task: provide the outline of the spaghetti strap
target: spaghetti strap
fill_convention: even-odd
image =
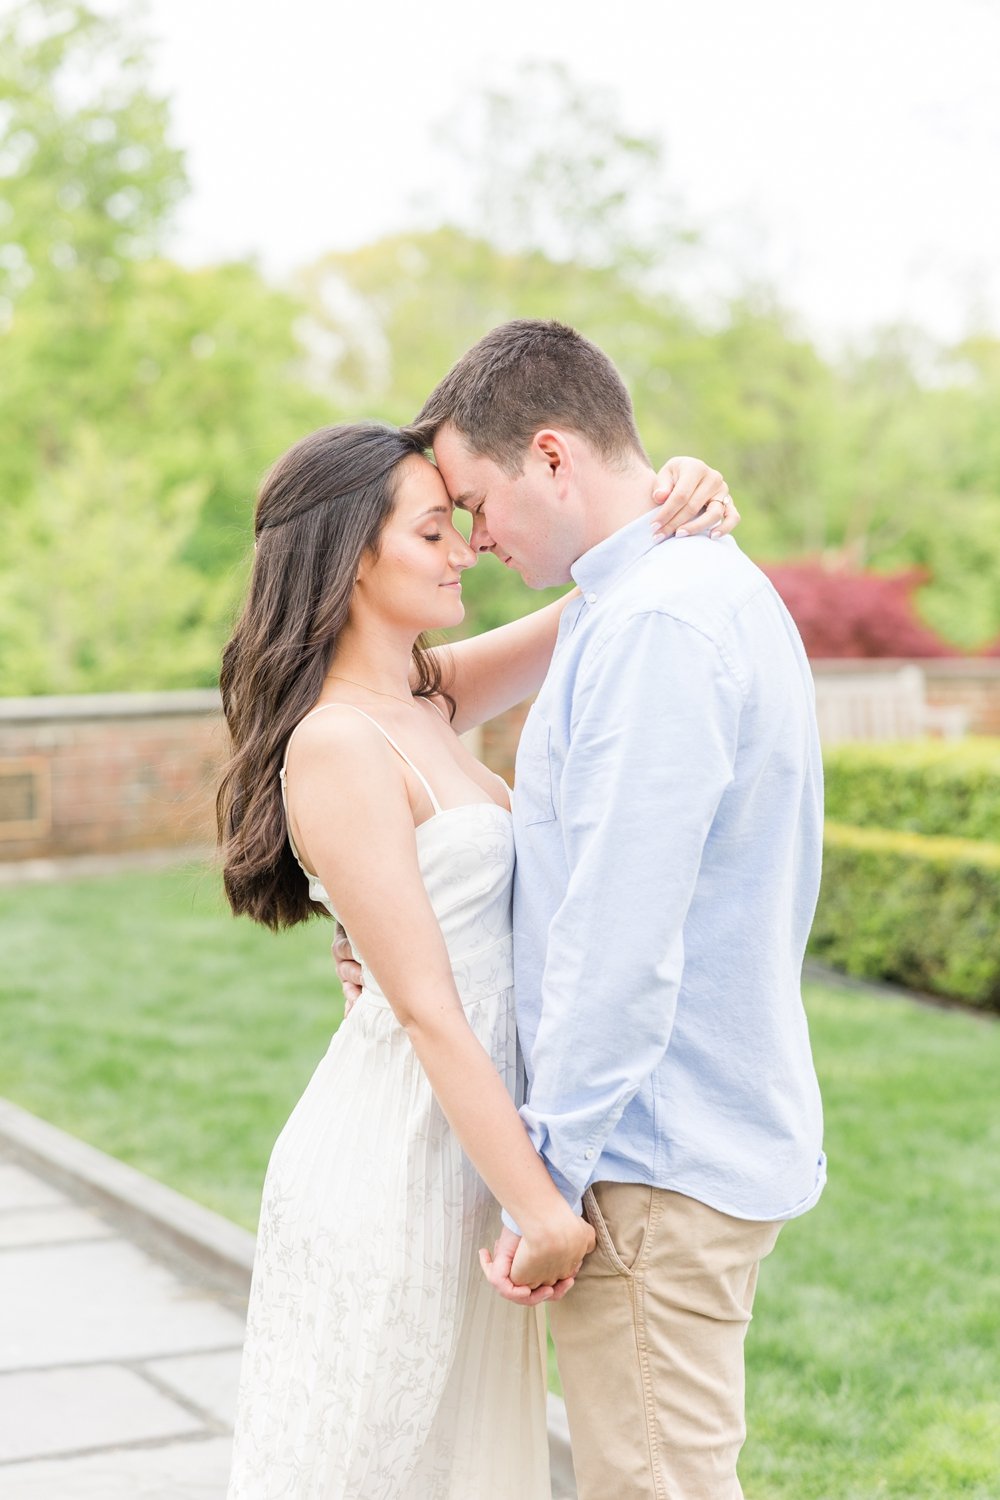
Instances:
[[[427,780],[410,758],[379,722],[363,710],[351,704],[341,703],[330,703],[320,705],[309,712],[295,725],[286,743],[285,754],[280,772],[281,792],[286,815],[286,825],[289,824],[286,791],[286,772],[288,752],[291,741],[298,729],[308,718],[327,709],[338,708],[345,708],[358,713],[369,721],[383,736],[400,757],[410,768],[426,791],[435,814],[441,813],[442,808]],[[293,842],[289,825],[288,832],[289,842],[297,860],[301,865],[301,860]]]

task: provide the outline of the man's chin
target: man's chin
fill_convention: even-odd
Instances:
[[[511,560],[507,561],[505,565],[509,570],[518,574],[525,585],[530,589],[540,591],[558,586],[563,583],[572,582],[571,575],[567,572],[564,577],[553,577],[546,573],[533,571],[530,565],[521,565]]]
[[[497,559],[507,570],[517,573],[525,585],[532,590],[540,591],[573,581],[568,568],[563,575],[557,577],[534,570],[530,564],[522,564],[498,552]]]
[[[527,586],[533,588],[539,586],[532,581],[531,572],[526,572],[524,568],[510,557],[506,557],[500,556],[498,559],[506,570],[511,572],[515,572]]]
[[[572,583],[572,576],[568,574],[557,576],[531,574],[518,569],[522,580],[529,589],[536,591],[542,591]]]

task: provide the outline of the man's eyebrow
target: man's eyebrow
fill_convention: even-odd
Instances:
[[[465,491],[456,496],[452,497],[453,504],[458,507],[468,510],[477,498],[476,492],[470,491]]]

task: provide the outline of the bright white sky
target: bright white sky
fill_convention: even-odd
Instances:
[[[946,337],[986,323],[1000,330],[1000,7],[995,0],[624,0],[406,0],[147,0],[151,30],[160,42],[156,81],[174,98],[175,139],[185,147],[194,191],[180,218],[173,251],[189,263],[250,253],[277,276],[329,249],[351,246],[407,223],[409,204],[435,193],[445,168],[429,142],[430,127],[480,84],[529,59],[560,58],[581,82],[613,87],[628,125],[666,141],[670,178],[693,222],[706,228],[716,252],[706,273],[722,289],[737,271],[764,271],[816,330],[833,339],[903,315]]]

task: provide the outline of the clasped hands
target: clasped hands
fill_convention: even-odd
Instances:
[[[576,1223],[574,1234],[576,1243],[572,1249],[565,1247],[558,1251],[554,1247],[546,1252],[536,1250],[533,1243],[504,1226],[491,1254],[484,1248],[479,1253],[482,1269],[492,1287],[503,1297],[524,1306],[533,1306],[541,1302],[561,1300],[572,1287],[585,1255],[593,1249],[595,1241],[594,1232],[584,1219],[574,1216]]]

